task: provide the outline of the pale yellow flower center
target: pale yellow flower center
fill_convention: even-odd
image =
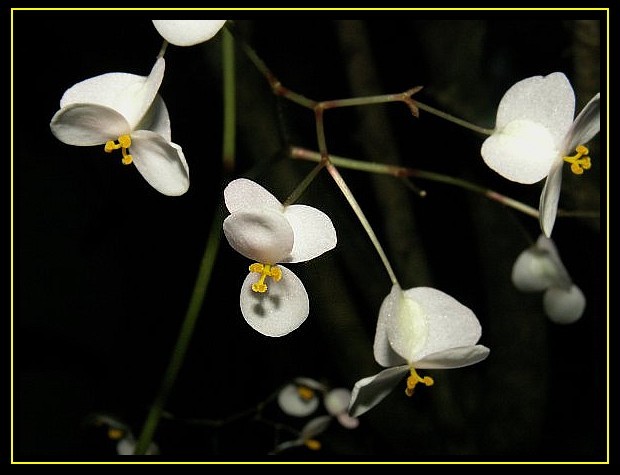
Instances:
[[[106,142],[104,150],[109,153],[120,148],[122,152],[122,164],[128,165],[132,163],[133,159],[131,155],[126,152],[131,145],[131,137],[126,134],[118,137],[118,144],[111,140]]]
[[[314,439],[308,439],[304,441],[304,443],[306,446],[308,448],[312,450],[320,450],[321,446],[321,444],[318,440]]]
[[[589,152],[588,148],[583,145],[578,145],[575,150],[577,153],[572,156],[567,156],[563,157],[563,160],[571,164],[571,170],[574,174],[579,175],[583,174],[584,170],[587,170],[591,168],[591,161],[589,155],[588,157]]]
[[[115,428],[110,428],[109,427],[107,436],[108,435],[109,439],[114,440],[118,440],[124,437],[125,436],[125,432],[121,429]]]
[[[282,273],[281,269],[274,265],[258,263],[254,263],[249,266],[250,272],[259,273],[260,277],[258,281],[252,285],[251,289],[255,292],[262,293],[266,292],[268,288],[265,282],[266,278],[270,277],[276,282],[280,281],[282,277]]]
[[[307,401],[311,400],[314,396],[314,390],[305,386],[297,386],[297,391],[301,399]]]
[[[422,383],[427,386],[431,386],[434,384],[434,380],[430,376],[420,377],[417,373],[414,367],[410,367],[410,374],[407,380],[407,387],[405,393],[410,397],[413,395],[414,389],[418,383]]]

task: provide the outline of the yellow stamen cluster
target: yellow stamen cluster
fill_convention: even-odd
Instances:
[[[308,439],[304,441],[305,446],[311,450],[320,450],[321,446],[321,444],[318,440],[312,439]]]
[[[305,386],[297,386],[297,391],[301,399],[307,401],[311,400],[314,396],[314,390]]]
[[[261,274],[261,276],[257,282],[253,284],[251,288],[255,292],[262,293],[266,292],[268,288],[265,282],[266,278],[270,277],[276,282],[280,281],[282,277],[282,273],[281,269],[274,265],[264,264],[258,263],[254,263],[249,266],[249,271]]]
[[[106,142],[104,149],[106,153],[111,153],[111,152],[120,148],[122,152],[122,162],[124,165],[128,165],[132,163],[133,159],[131,155],[127,153],[127,149],[131,146],[131,138],[129,135],[125,134],[118,137],[118,143],[111,141]]]
[[[109,427],[107,436],[108,435],[109,439],[114,440],[118,440],[124,437],[125,433],[122,429],[114,428],[110,428]]]
[[[574,174],[579,175],[583,174],[584,170],[587,170],[591,168],[591,161],[589,155],[588,157],[589,152],[588,148],[583,145],[578,145],[575,150],[577,153],[572,156],[566,156],[562,159],[571,165],[571,170]]]
[[[434,380],[430,376],[426,376],[423,378],[419,376],[414,368],[410,366],[410,375],[407,379],[407,387],[405,392],[410,398],[413,394],[415,386],[419,383],[423,383],[427,386],[431,386],[434,384]]]

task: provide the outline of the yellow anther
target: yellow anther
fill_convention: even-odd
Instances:
[[[252,284],[252,290],[255,292],[262,293],[266,292],[268,288],[265,283],[266,277],[271,277],[277,283],[282,277],[282,273],[281,269],[274,265],[264,264],[258,263],[254,263],[249,266],[250,273],[251,272],[262,274],[256,283]]]
[[[109,428],[108,431],[108,437],[112,440],[118,440],[124,437],[125,434],[123,430],[116,428]]]
[[[411,367],[410,370],[410,375],[407,379],[407,387],[405,391],[410,398],[413,394],[415,386],[419,383],[423,383],[427,386],[431,386],[434,384],[434,380],[430,376],[420,377],[416,372],[415,368]]]
[[[314,396],[314,390],[305,386],[297,386],[297,391],[301,399],[306,400],[306,401],[311,400]]]
[[[122,153],[122,164],[128,165],[132,163],[133,159],[131,155],[127,153],[127,149],[131,146],[131,138],[129,134],[125,134],[118,137],[118,144],[113,141],[107,141],[104,148],[105,152],[110,153],[115,150],[121,149]]]
[[[321,444],[318,440],[314,439],[308,439],[304,441],[305,446],[311,450],[320,450],[321,446]]]
[[[589,156],[587,156],[589,152],[588,148],[583,145],[578,145],[575,150],[576,154],[572,156],[566,156],[562,159],[571,165],[571,170],[574,174],[579,175],[583,174],[584,170],[587,170],[591,168],[591,161]]]

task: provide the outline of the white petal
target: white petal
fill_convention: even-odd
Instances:
[[[162,82],[165,68],[164,58],[158,58],[148,77],[125,73],[109,73],[94,77],[78,83],[65,92],[60,102],[61,108],[65,107],[70,104],[81,103],[86,103],[102,105],[115,110],[125,118],[133,131],[151,105]]]
[[[238,211],[230,215],[224,220],[223,229],[229,244],[238,252],[248,258],[264,264],[276,264],[289,255],[293,245],[294,235],[289,223],[281,212],[266,208],[255,208],[254,210]]]
[[[428,355],[455,348],[468,346],[476,344],[481,335],[481,326],[474,313],[468,308],[449,295],[436,289],[425,287],[408,289],[404,293],[407,301],[416,303],[415,305],[409,304],[409,314],[412,308],[420,314],[425,321],[425,327],[427,334],[424,346],[420,349],[417,345],[410,350],[406,345],[407,341],[413,337],[404,335],[392,334],[390,327],[388,331],[393,349],[402,356],[406,358],[409,363],[415,363]]]
[[[116,448],[118,455],[133,455],[135,450],[136,442],[133,437],[126,437],[118,441]],[[153,442],[151,442],[145,454],[146,455],[159,455],[159,449],[157,445]]]
[[[397,296],[395,303],[387,321],[386,329],[389,342],[392,349],[409,363],[417,359],[426,345],[428,336],[428,326],[427,317],[420,302],[416,301],[415,298],[407,298],[406,293],[401,291]]]
[[[580,319],[585,309],[586,303],[586,299],[580,288],[573,284],[569,290],[557,287],[551,287],[545,293],[543,300],[544,309],[547,315],[553,322],[561,324],[570,324]]]
[[[289,415],[297,417],[305,417],[313,413],[319,407],[319,399],[315,396],[309,399],[302,398],[298,390],[298,386],[294,384],[287,384],[278,394],[277,401],[279,406],[283,412]]]
[[[549,169],[560,154],[559,149],[554,142],[551,132],[539,124],[525,120],[516,120],[501,128],[498,127],[492,135],[486,139],[481,148],[481,154],[486,164],[497,173],[512,181],[525,184],[531,184],[540,181],[549,173]]]
[[[285,208],[284,213],[290,224],[294,233],[294,241],[293,248],[289,257],[282,261],[292,263],[310,260],[334,248],[337,242],[336,231],[330,218],[323,212],[315,208],[304,205],[292,205]]]
[[[389,367],[403,364],[407,362],[404,358],[393,351],[388,339],[387,327],[391,317],[394,313],[402,295],[402,289],[396,284],[392,286],[390,294],[384,300],[380,308],[374,340],[373,351],[375,359],[379,364],[385,367]]]
[[[600,95],[598,92],[585,106],[575,120],[572,126],[567,134],[566,143],[564,150],[571,154],[578,145],[588,143],[600,130]]]
[[[350,416],[354,417],[358,417],[374,407],[386,397],[403,378],[409,371],[409,365],[404,365],[386,369],[375,375],[361,379],[354,386],[348,411]]]
[[[226,207],[230,213],[234,213],[238,211],[250,211],[262,208],[269,208],[275,211],[283,212],[283,207],[279,200],[263,187],[255,182],[245,178],[241,178],[231,181],[224,190],[224,196]]]
[[[525,120],[537,123],[550,131],[556,148],[559,148],[573,121],[575,110],[575,97],[573,89],[566,77],[563,73],[556,72],[544,77],[540,76],[531,77],[518,82],[507,91],[501,100],[498,109],[496,123],[496,129],[502,129],[515,120]]]
[[[445,369],[458,368],[474,364],[486,359],[489,354],[490,350],[486,347],[482,345],[468,346],[453,348],[430,354],[421,359],[416,362],[415,367],[419,369]]]
[[[328,413],[335,416],[346,411],[347,411],[351,398],[351,391],[345,388],[335,388],[328,392],[324,399],[324,404],[326,409]]]
[[[151,186],[164,195],[177,196],[184,194],[189,189],[189,169],[181,149],[178,145],[169,142],[163,137],[151,131],[141,130],[134,132],[131,136],[132,141],[129,151],[133,158],[133,162],[140,173]]]
[[[294,383],[300,386],[304,386],[313,390],[322,392],[326,391],[326,386],[323,384],[311,378],[303,377],[298,377],[294,379]]]
[[[245,319],[250,326],[263,335],[274,337],[286,335],[299,327],[305,320],[309,313],[309,301],[307,293],[303,284],[293,272],[282,266],[278,266],[282,272],[282,279],[278,282],[273,282],[270,277],[266,282],[269,289],[264,293],[253,292],[251,285],[257,281],[259,277],[256,273],[249,273],[242,286],[240,298],[241,311]]]
[[[155,27],[161,36],[170,43],[177,46],[192,46],[207,41],[217,34],[227,20],[152,20]]]
[[[541,292],[553,285],[570,286],[570,279],[560,259],[554,244],[550,242],[541,245],[537,244],[528,248],[519,255],[513,266],[512,273],[512,281],[516,288],[525,292]],[[540,237],[549,241],[551,240],[543,235]],[[540,244],[541,239],[537,240]]]
[[[52,133],[62,142],[69,145],[86,146],[103,145],[109,140],[117,140],[119,136],[130,132],[131,128],[123,116],[111,108],[93,104],[75,103],[62,108],[53,117],[50,124]]]
[[[358,418],[349,416],[347,413],[341,413],[336,416],[340,424],[344,427],[348,429],[354,429],[358,427],[360,423],[360,422]]]
[[[553,164],[542,191],[539,204],[539,222],[541,229],[546,236],[550,238],[556,219],[562,183],[563,160],[558,160]]]
[[[140,122],[135,128],[139,130],[149,130],[158,134],[165,138],[167,141],[171,141],[171,129],[169,116],[167,108],[161,96],[157,95],[152,104]]]
[[[327,429],[331,422],[331,416],[324,415],[312,419],[302,428],[301,432],[301,436],[303,440],[307,440],[317,436],[322,433]]]

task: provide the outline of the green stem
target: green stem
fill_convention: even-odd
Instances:
[[[436,116],[478,133],[485,135],[492,135],[495,130],[491,129],[483,128],[464,120],[454,116],[422,103],[415,101],[415,103],[419,109],[423,110]]]
[[[332,162],[330,161],[325,165],[328,171],[343,194],[359,220],[370,239],[378,254],[391,280],[392,284],[399,284],[397,278],[385,253],[380,243],[369,222],[365,216],[353,194],[348,187],[346,183]]]
[[[422,170],[377,163],[365,162],[331,155],[330,158],[331,163],[340,167],[373,173],[391,175],[397,177],[414,177],[447,184],[455,186],[478,193],[502,204],[517,210],[527,215],[538,218],[539,214],[538,210],[523,203],[489,189],[480,186],[461,179],[433,172]],[[319,153],[297,147],[293,147],[289,154],[294,158],[320,162],[323,159]]]
[[[223,149],[222,154],[224,173],[228,174],[233,171],[235,166],[236,108],[235,54],[234,43],[234,39],[228,30],[224,29],[222,33],[223,88],[224,121],[223,126]]]
[[[163,409],[180,370],[199,314],[212,273],[220,242],[223,218],[223,209],[218,209],[214,217],[207,242],[186,314],[169,363],[164,375],[159,391],[149,412],[135,448],[134,455],[140,455],[145,454],[152,440],[162,414]]]

